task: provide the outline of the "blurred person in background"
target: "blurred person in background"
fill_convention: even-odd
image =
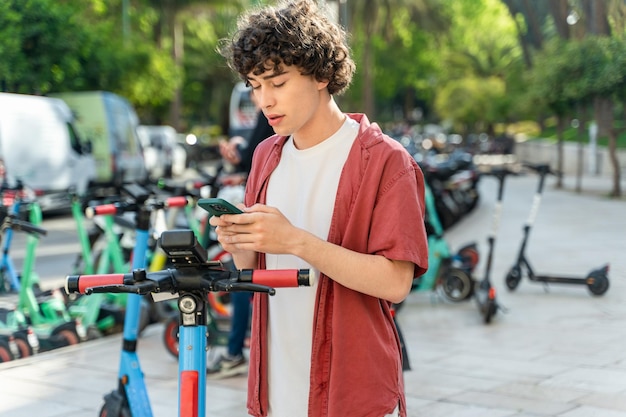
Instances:
[[[246,292],[231,292],[230,298],[232,306],[231,329],[229,334],[227,350],[208,371],[209,379],[220,379],[245,374],[248,369],[248,363],[244,353],[245,342],[248,333],[251,308],[251,299],[252,293]],[[221,141],[220,146],[220,153],[223,159],[233,165],[235,171],[221,178],[222,183],[236,186],[244,184],[248,176],[252,162],[252,158],[254,151],[260,142],[274,134],[273,130],[264,114],[259,110],[255,126],[247,140],[240,136],[236,136],[227,141]]]

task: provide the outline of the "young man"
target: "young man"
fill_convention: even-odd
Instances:
[[[237,268],[312,268],[319,277],[311,288],[279,289],[274,297],[255,293],[254,300],[248,388],[248,412],[254,416],[289,417],[406,416],[400,344],[389,306],[406,298],[413,279],[427,269],[427,240],[424,228],[423,175],[414,160],[404,149],[361,114],[343,114],[332,97],[348,87],[355,69],[345,42],[345,33],[317,9],[314,0],[301,0],[255,11],[240,20],[237,33],[221,51],[234,69],[251,86],[258,103],[276,134],[257,146],[246,188],[244,214],[213,217],[210,221],[217,229],[218,240],[233,255]]]

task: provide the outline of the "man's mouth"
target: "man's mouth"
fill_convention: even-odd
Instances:
[[[284,116],[280,115],[269,115],[265,116],[267,117],[269,125],[273,127],[277,125],[283,120]]]

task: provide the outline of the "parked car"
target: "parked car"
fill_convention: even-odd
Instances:
[[[82,195],[96,178],[96,166],[91,143],[81,139],[74,124],[75,120],[69,107],[60,99],[33,95],[0,93],[0,157],[6,170],[5,177],[8,186],[16,186],[18,181],[34,191],[43,212],[69,208],[71,204],[69,189]]]
[[[139,121],[135,111],[131,104],[124,98],[111,92],[103,91],[88,91],[84,92],[65,92],[50,95],[64,100],[74,113],[76,118],[76,126],[80,135],[92,143],[94,158],[96,162],[97,181],[101,184],[110,184],[117,185],[133,181],[143,182],[147,179],[148,175],[145,165],[143,153],[137,133]]]
[[[186,152],[182,146],[178,144],[178,134],[173,127],[165,125],[140,125],[137,130],[143,151],[146,168],[150,177],[156,179],[163,177],[169,177],[181,175],[186,166]]]
[[[247,86],[242,82],[238,82],[233,88],[230,99],[229,108],[229,137],[240,136],[247,138],[254,128],[256,124],[258,113],[258,109],[254,103],[251,96],[251,88]]]

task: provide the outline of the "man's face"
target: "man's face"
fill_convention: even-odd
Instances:
[[[248,80],[257,103],[267,118],[269,123],[277,134],[287,136],[295,133],[303,129],[313,128],[314,123],[313,118],[320,105],[322,93],[328,83],[316,81],[313,76],[302,75],[297,67],[291,66],[282,66],[278,72],[271,70],[259,75],[248,74]]]

